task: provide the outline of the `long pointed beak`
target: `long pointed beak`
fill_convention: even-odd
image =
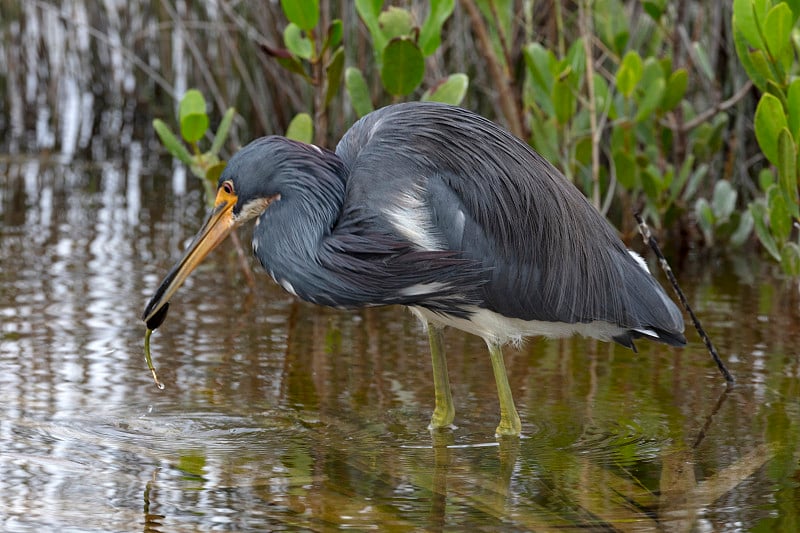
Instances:
[[[182,257],[172,268],[153,295],[146,307],[142,317],[149,329],[156,329],[166,316],[166,308],[170,299],[182,284],[208,254],[222,242],[236,226],[233,214],[233,208],[237,200],[236,196],[227,192],[220,188],[216,197],[215,206]]]

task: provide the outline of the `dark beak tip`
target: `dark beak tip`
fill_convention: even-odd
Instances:
[[[141,319],[145,321],[148,329],[153,330],[157,329],[162,324],[166,317],[169,307],[169,301],[162,306],[148,319],[148,315],[152,312],[152,303],[148,305]]]

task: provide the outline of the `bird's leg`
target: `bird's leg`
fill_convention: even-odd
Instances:
[[[427,328],[432,359],[435,399],[435,406],[429,427],[431,429],[443,428],[452,426],[455,414],[444,351],[443,327],[429,323]]]
[[[487,342],[489,350],[494,374],[498,391],[501,419],[496,431],[496,436],[519,436],[521,432],[521,422],[515,407],[511,390],[509,384],[501,348],[499,344],[492,342]]]

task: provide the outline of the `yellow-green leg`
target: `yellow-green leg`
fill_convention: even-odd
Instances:
[[[435,395],[435,407],[431,418],[430,429],[452,427],[455,412],[451,392],[444,350],[443,328],[429,323],[427,328],[432,359],[433,376]]]
[[[504,363],[503,355],[499,344],[487,342],[489,350],[499,398],[501,419],[496,431],[496,436],[519,436],[521,432],[521,422],[515,407]]]

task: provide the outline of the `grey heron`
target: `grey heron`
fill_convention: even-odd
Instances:
[[[427,327],[432,358],[435,403],[430,428],[450,427],[455,419],[444,351],[443,328],[452,327],[480,336],[487,343],[498,391],[501,417],[496,435],[520,435],[521,425],[508,382],[501,347],[533,335],[557,338],[578,334],[620,344],[635,350],[634,340],[641,337],[680,347],[685,344],[683,316],[648,270],[643,260],[627,249],[612,226],[563,175],[525,143],[487,119],[461,108],[433,103],[406,103],[387,106],[363,117],[350,128],[333,151],[275,136],[256,139],[231,158],[220,178],[214,207],[199,233],[153,295],[142,317],[153,330],[163,321],[168,301],[195,267],[238,226],[255,219],[252,244],[255,257],[280,286],[305,301],[342,308],[398,304],[409,307]]]

